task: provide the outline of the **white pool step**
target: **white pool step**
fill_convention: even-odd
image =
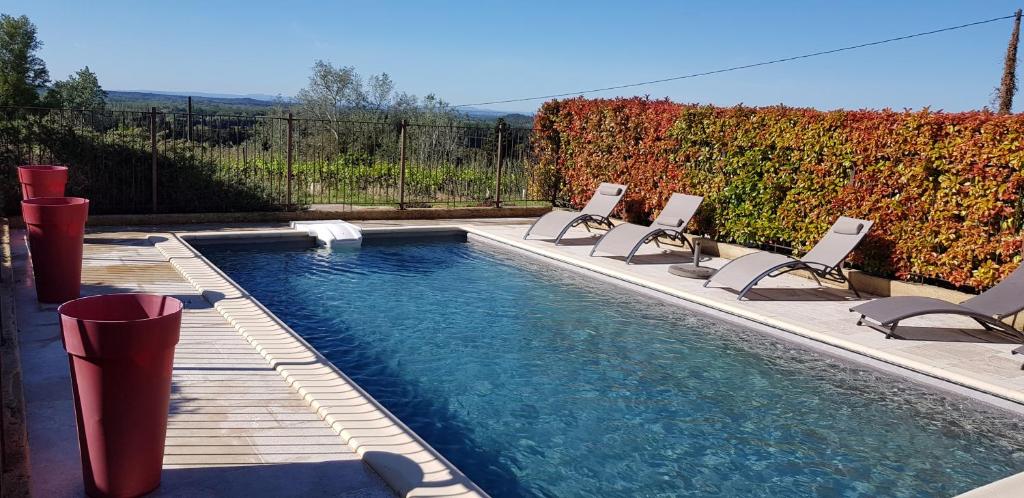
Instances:
[[[338,249],[357,248],[361,247],[362,237],[361,229],[355,225],[339,220],[322,220],[320,221],[294,221],[290,223],[291,228],[305,232],[317,239],[318,245],[332,249]]]

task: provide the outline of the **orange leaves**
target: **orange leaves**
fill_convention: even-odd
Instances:
[[[748,244],[772,242],[806,249],[837,215],[844,214],[875,219],[875,229],[853,258],[859,266],[874,273],[905,278],[916,275],[945,280],[954,285],[989,287],[1019,264],[1024,216],[1024,118],[980,112],[965,113],[869,111],[818,111],[777,106],[761,108],[697,106],[640,98],[591,100],[579,98],[546,103],[536,117],[534,152],[564,185],[562,196],[578,207],[602,180],[630,184],[620,215],[629,220],[644,221],[655,215],[673,191],[705,195],[705,205],[690,230]]]

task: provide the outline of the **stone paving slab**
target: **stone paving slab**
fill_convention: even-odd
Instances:
[[[104,232],[87,235],[83,268],[83,295],[118,292],[152,292],[173,295],[186,302],[180,341],[176,349],[162,486],[152,496],[198,497],[299,496],[390,497],[393,493],[283,379],[193,286],[182,277],[142,233]],[[60,342],[56,306],[36,303],[23,232],[16,232],[12,242],[17,284],[16,297],[27,409],[33,496],[66,497],[83,495],[81,471],[67,361]]]

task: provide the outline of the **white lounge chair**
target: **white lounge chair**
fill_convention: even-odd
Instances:
[[[614,227],[598,240],[591,251],[590,256],[600,253],[613,256],[625,256],[628,265],[635,254],[643,245],[652,241],[656,243],[659,237],[664,237],[685,243],[693,252],[693,245],[683,236],[683,231],[703,201],[703,197],[674,193],[659,215],[650,226],[646,226],[624,223]]]
[[[530,235],[554,237],[554,243],[557,245],[570,228],[582,224],[590,231],[590,224],[606,225],[610,230],[614,226],[608,218],[626,191],[626,185],[607,183],[602,183],[595,191],[593,196],[581,211],[552,211],[537,219],[524,234],[523,239],[527,239]]]

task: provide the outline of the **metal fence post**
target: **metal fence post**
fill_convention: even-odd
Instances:
[[[192,98],[193,97],[189,96],[187,102],[187,139],[190,144],[193,139],[193,111]]]
[[[287,159],[286,182],[287,187],[286,200],[286,210],[290,210],[292,207],[292,191],[293,161],[293,114],[289,111],[287,119]]]
[[[497,149],[496,172],[495,198],[494,205],[495,208],[501,208],[501,187],[503,159],[503,131],[505,127],[505,123],[499,123],[497,126]]]
[[[158,205],[158,156],[157,145],[156,122],[157,107],[151,107],[149,119],[150,144],[151,148],[151,173],[152,211],[157,213]]]
[[[406,164],[406,153],[407,137],[406,133],[407,129],[407,120],[403,119],[400,123],[399,131],[400,133],[400,151],[399,194],[399,210],[405,210],[405,186]]]

